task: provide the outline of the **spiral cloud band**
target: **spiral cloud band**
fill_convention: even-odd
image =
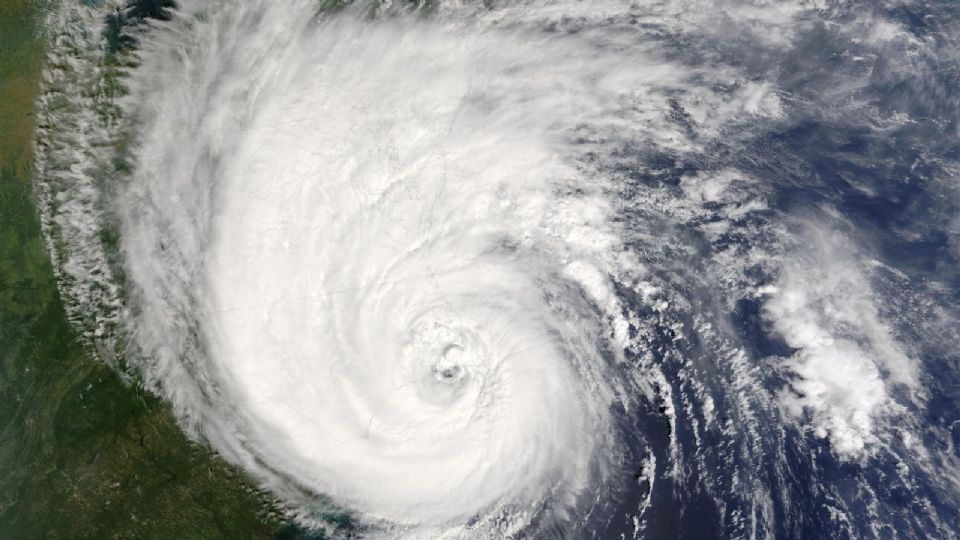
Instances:
[[[144,344],[170,363],[160,369],[199,371],[217,392],[197,399],[218,419],[205,429],[215,445],[238,445],[272,470],[371,518],[401,525],[438,526],[494,515],[525,527],[522,515],[543,507],[553,514],[585,505],[602,485],[617,451],[609,416],[613,395],[607,364],[617,360],[606,315],[588,297],[613,298],[605,275],[619,249],[603,178],[584,176],[571,140],[574,119],[591,124],[604,121],[617,95],[587,66],[589,51],[546,37],[528,39],[480,21],[364,20],[350,13],[321,24],[302,21],[302,9],[264,5],[212,9],[213,29],[199,29],[183,55],[146,57],[144,85],[158,101],[142,113],[145,133],[125,225],[131,274],[143,291]],[[194,364],[183,367],[179,357],[190,352],[168,342],[191,319],[199,336]],[[150,295],[157,290],[184,300],[180,307]],[[559,65],[542,63],[542,57],[567,58]],[[169,138],[191,140],[186,150]]]
[[[937,126],[923,99],[903,110],[870,92],[937,88],[945,72],[888,59],[937,57],[940,37],[920,41],[884,9],[887,2],[729,0],[338,2],[311,0],[184,0],[144,18],[137,14],[165,3],[125,2],[63,8],[39,106],[37,196],[68,315],[97,351],[169,401],[185,431],[249,473],[301,527],[336,537],[441,538],[882,537],[885,529],[911,537],[954,537],[960,476],[949,409],[934,422],[925,407],[956,391],[937,363],[955,359],[956,328],[946,268],[895,257],[929,232],[910,209],[956,196],[946,182],[927,182],[953,171],[955,147],[922,131]],[[925,149],[886,171],[888,157],[918,144]],[[882,210],[857,206],[881,200],[922,201]],[[878,234],[888,216],[897,215],[897,239]],[[945,210],[936,216],[941,227],[955,218]]]

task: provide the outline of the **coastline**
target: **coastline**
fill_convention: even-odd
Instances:
[[[288,538],[296,529],[284,523],[279,510],[242,473],[184,435],[164,402],[143,390],[127,384],[88,350],[68,323],[41,232],[32,189],[35,104],[40,92],[45,43],[39,34],[43,7],[29,0],[17,0],[0,6],[0,254],[0,472],[0,538]]]

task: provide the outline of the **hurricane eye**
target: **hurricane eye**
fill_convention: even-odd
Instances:
[[[464,375],[464,369],[458,365],[444,365],[439,363],[434,368],[434,373],[439,380],[446,382],[454,382],[460,380]]]

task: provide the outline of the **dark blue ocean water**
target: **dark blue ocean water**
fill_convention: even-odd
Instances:
[[[748,66],[761,79],[774,73],[777,86],[794,98],[786,119],[774,127],[714,148],[694,161],[658,155],[651,158],[672,165],[668,173],[644,181],[670,183],[692,170],[730,166],[768,180],[770,211],[836,224],[898,274],[879,279],[873,284],[883,297],[882,312],[891,319],[900,337],[914,344],[928,398],[915,413],[919,440],[929,452],[955,464],[960,454],[960,363],[955,322],[960,299],[958,187],[960,88],[960,4],[949,2],[884,3],[854,2],[813,18],[804,36],[785,54],[730,41],[699,44],[692,51],[710,50],[732,64]],[[704,475],[741,466],[758,467],[754,472],[772,486],[776,538],[937,538],[955,534],[960,526],[960,495],[949,478],[957,470],[948,465],[941,473],[904,472],[902,462],[890,454],[909,454],[895,440],[887,450],[861,460],[838,459],[827,440],[791,427],[781,431],[778,417],[757,418],[763,439],[749,442],[765,447],[768,456],[780,456],[763,463],[739,463],[738,452],[720,450],[731,443],[722,436],[707,436],[698,442],[683,426],[693,419],[680,417],[677,431],[681,447],[716,449],[681,481],[669,480],[654,487],[648,533],[651,538],[705,538],[750,536],[750,531],[732,529],[717,500],[735,501],[738,488],[720,480],[717,492],[706,492]],[[758,301],[740,300],[733,312],[734,325],[754,358],[790,355],[790,348],[769,331]],[[921,46],[891,45],[879,49],[846,39],[839,30],[862,10],[903,26]],[[640,427],[654,448],[666,448],[667,428],[654,409]],[[879,129],[873,119],[848,107],[854,101],[884,116],[902,115],[912,120],[896,127]],[[734,232],[701,249],[707,252],[744,241]],[[770,389],[790,382],[773,369],[765,377]],[[721,411],[730,389],[719,383],[713,396]],[[844,506],[845,519],[827,509]],[[750,511],[733,503],[725,512]],[[678,55],[684,54],[685,43],[677,43]]]

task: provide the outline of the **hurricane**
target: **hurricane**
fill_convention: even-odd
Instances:
[[[745,0],[336,2],[312,0],[182,0],[171,2],[64,3],[45,23],[52,37],[38,114],[36,198],[67,312],[87,344],[128,379],[164,397],[188,435],[246,471],[296,522],[336,538],[954,538],[960,522],[958,271],[958,14],[945,3]]]

